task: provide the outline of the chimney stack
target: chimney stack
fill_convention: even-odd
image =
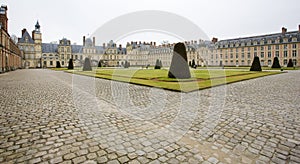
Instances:
[[[153,43],[155,48],[156,45],[156,42]]]
[[[300,34],[300,23],[298,26],[298,31]]]
[[[287,32],[287,28],[283,27],[282,28],[282,34],[285,34]]]
[[[22,37],[26,31],[25,27],[22,31]]]
[[[95,46],[95,37],[93,37],[93,46]]]
[[[215,45],[216,42],[218,42],[218,38],[213,37],[212,40],[212,41]]]
[[[85,46],[85,36],[83,36],[83,46]]]
[[[105,43],[103,43],[103,49],[105,49]]]
[[[120,43],[119,45],[119,49],[122,49],[122,45]]]

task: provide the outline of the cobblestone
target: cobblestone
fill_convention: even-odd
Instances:
[[[0,163],[128,163],[200,163],[288,163],[300,163],[299,93],[300,71],[291,71],[287,73],[250,80],[190,93],[180,93],[123,83],[75,75],[57,71],[31,69],[33,70],[20,70],[0,75]],[[222,100],[221,93],[222,89],[225,89],[224,104],[219,104],[217,100]],[[117,95],[124,95],[124,88],[128,89],[128,98]],[[199,102],[200,107],[195,109],[189,105]]]

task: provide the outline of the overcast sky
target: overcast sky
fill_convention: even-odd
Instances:
[[[290,30],[297,30],[300,23],[300,0],[208,0],[204,1],[198,0],[141,0],[122,0],[118,1],[114,0],[105,0],[103,1],[95,0],[7,0],[1,0],[2,4],[8,5],[9,33],[21,38],[21,31],[24,27],[31,33],[37,20],[39,20],[43,37],[43,42],[57,41],[64,37],[70,39],[72,43],[82,44],[82,36],[91,34],[104,24],[112,19],[125,14],[137,11],[148,10],[157,10],[171,12],[186,18],[197,25],[207,34],[209,38],[216,37],[220,39],[224,39],[280,32],[283,26]],[[152,38],[158,40],[163,38]],[[140,37],[135,40],[142,40]],[[171,39],[167,37],[165,40]]]

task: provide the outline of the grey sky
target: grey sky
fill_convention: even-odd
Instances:
[[[43,37],[43,42],[57,41],[62,38],[65,37],[78,44],[82,44],[82,36],[91,34],[107,21],[127,13],[144,10],[158,10],[172,12],[188,19],[197,25],[207,34],[209,38],[216,37],[220,39],[224,39],[279,32],[283,26],[290,30],[297,30],[300,23],[300,1],[298,0],[208,0],[204,1],[198,0],[150,0],[152,1],[136,0],[125,1],[107,0],[102,1],[96,0],[17,0],[5,0],[0,3],[8,5],[9,29],[9,33],[20,37],[22,28],[26,28],[31,33],[37,20],[39,20]],[[140,37],[136,40],[142,40]]]

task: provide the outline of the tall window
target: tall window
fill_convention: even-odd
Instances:
[[[287,59],[284,59],[284,65],[287,65]]]
[[[261,45],[261,51],[265,50],[264,49],[263,45],[262,47]]]
[[[271,52],[268,52],[268,58],[271,58]]]
[[[275,54],[276,57],[279,57],[279,51],[276,51]]]
[[[284,57],[287,57],[288,56],[287,53],[288,55],[287,51],[284,51]]]
[[[298,48],[297,47],[297,44],[293,44],[292,47],[294,49]]]
[[[264,58],[264,52],[261,52],[261,58]]]
[[[268,49],[269,50],[271,50],[271,46],[269,44]]]
[[[279,45],[276,45],[276,50],[279,50]]]
[[[50,65],[53,65],[53,61],[50,61]]]
[[[286,50],[288,46],[287,45],[286,43],[284,46],[285,51]]]
[[[292,50],[292,57],[297,57],[297,51],[296,50]]]

